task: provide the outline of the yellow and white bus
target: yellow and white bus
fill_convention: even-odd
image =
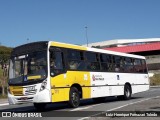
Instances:
[[[107,96],[117,96],[118,98],[127,100],[130,99],[132,94],[148,90],[149,88],[149,79],[145,59],[145,57],[136,55],[128,54],[93,48],[90,48],[81,46],[62,43],[51,41],[41,41],[27,44],[19,46],[13,49],[10,61],[8,89],[8,99],[10,104],[26,103],[30,102],[34,103],[35,108],[40,110],[44,109],[46,104],[49,103],[68,101],[72,107],[78,107],[81,99],[86,99],[103,100]]]

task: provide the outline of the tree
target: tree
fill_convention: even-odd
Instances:
[[[8,68],[7,70],[8,66],[7,68],[8,64],[8,63],[12,49],[12,48],[7,47],[3,46],[0,46],[0,64],[1,68],[0,69],[2,69],[0,72],[1,72],[0,75],[0,80],[2,91],[2,96],[5,96],[5,89],[7,81],[8,76],[7,72],[8,74]]]

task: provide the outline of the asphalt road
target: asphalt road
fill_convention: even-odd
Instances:
[[[34,118],[30,118],[28,119],[47,120],[53,119],[53,115],[54,117],[55,115],[54,120],[57,119],[73,120],[77,119],[81,120],[85,119],[98,120],[96,119],[113,120],[129,120],[135,120],[139,119],[150,120],[159,120],[160,118],[160,117],[155,117],[154,118],[153,113],[151,117],[120,117],[110,116],[106,117],[106,112],[107,114],[111,112],[115,113],[118,112],[126,114],[129,112],[132,113],[135,111],[160,111],[160,88],[150,88],[150,90],[148,91],[132,95],[132,99],[127,101],[121,101],[119,100],[115,97],[107,97],[105,102],[101,103],[95,103],[91,100],[84,100],[81,102],[81,106],[77,108],[69,108],[67,104],[68,103],[62,103],[48,104],[46,109],[43,113],[42,111],[42,116],[52,116],[52,118],[50,117]],[[22,104],[20,105],[6,105],[0,106],[0,112],[17,112],[26,113],[30,112],[37,113],[36,109],[34,108],[32,104]],[[10,120],[10,118],[2,118],[5,119]]]

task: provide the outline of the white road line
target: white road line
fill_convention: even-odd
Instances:
[[[93,106],[90,106],[86,107],[81,107],[70,110],[71,111],[77,111],[87,109],[92,107]]]
[[[127,104],[126,104],[122,106],[117,107],[106,111],[107,112],[119,109],[124,107],[138,103],[152,99],[153,98],[147,98],[149,99],[145,99],[138,101]],[[158,97],[160,97],[159,95]]]
[[[93,115],[88,117],[84,117],[77,120],[83,120],[91,118],[89,117],[94,117],[94,116],[108,112],[116,110],[124,107],[138,103],[152,99],[157,98],[159,98],[160,96],[155,96],[157,97],[153,97],[141,100],[134,102],[123,105],[115,108],[110,109],[100,113],[96,114]]]
[[[4,103],[0,104],[0,106],[10,105],[8,104],[10,103]]]

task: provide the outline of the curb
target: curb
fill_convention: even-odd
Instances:
[[[160,85],[156,85],[158,86],[150,86],[150,88],[160,88]]]
[[[9,105],[9,103],[0,103],[0,107],[1,106]]]
[[[0,100],[0,104],[7,103],[8,103],[8,99],[6,98],[7,99],[1,98]]]

